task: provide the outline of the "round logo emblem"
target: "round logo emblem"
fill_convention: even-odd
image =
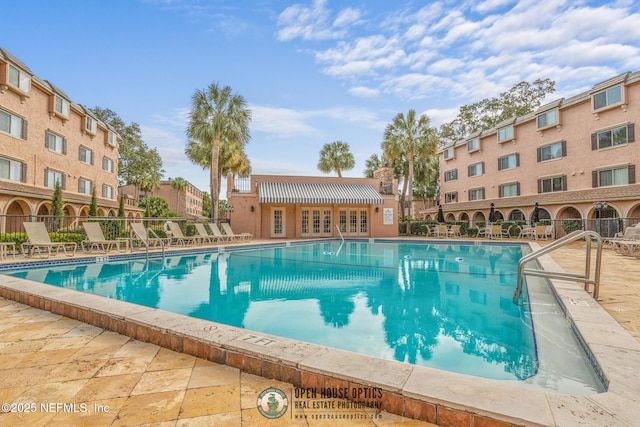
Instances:
[[[264,417],[272,419],[278,418],[286,413],[288,406],[288,398],[284,392],[277,388],[269,388],[262,391],[258,397],[257,402],[257,407],[259,411]]]

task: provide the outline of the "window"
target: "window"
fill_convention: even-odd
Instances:
[[[117,137],[115,133],[111,131],[108,132],[107,140],[108,144],[109,144],[115,147],[117,146]]]
[[[55,96],[54,94],[54,111],[58,114],[66,118],[69,116],[70,103],[67,100],[56,94]]]
[[[499,196],[500,198],[507,197],[512,197],[519,196],[520,194],[520,187],[519,183],[515,182],[517,183],[504,184],[499,186]]]
[[[625,144],[635,142],[635,137],[634,124],[631,124],[623,126],[595,133],[591,135],[592,143],[592,150],[607,148]]]
[[[519,153],[514,153],[509,155],[498,158],[498,170],[503,170],[516,168],[520,165],[519,158]]]
[[[27,139],[27,121],[19,117],[2,110],[0,110],[0,131],[11,135],[17,138]]]
[[[449,203],[456,202],[457,200],[457,192],[448,192],[450,193],[445,193],[445,203]]]
[[[26,182],[26,173],[27,167],[25,163],[18,161],[10,159],[0,157],[0,179],[2,179],[20,182]]]
[[[102,165],[103,170],[113,173],[114,171],[114,164],[113,160],[107,157],[103,157],[102,163],[103,167]]]
[[[477,176],[484,174],[484,162],[480,162],[480,163],[473,164],[468,166],[468,177]]]
[[[88,195],[92,194],[92,182],[89,180],[83,178],[79,178],[78,183],[78,192],[82,194],[86,194]]]
[[[479,138],[475,138],[470,140],[467,142],[467,148],[468,152],[471,152],[479,150],[480,148]]]
[[[46,138],[45,145],[48,149],[62,154],[66,154],[66,139],[60,136],[49,131],[46,131]]]
[[[566,180],[566,176],[560,176],[558,177],[546,178],[542,179],[538,179],[538,193],[546,193],[553,192],[566,191],[567,187]]]
[[[617,104],[622,102],[622,85],[618,85],[613,87],[594,94],[592,97],[593,101],[593,109],[594,111],[613,105]]]
[[[554,109],[549,111],[548,111],[537,116],[537,128],[542,129],[558,124],[558,109]]]
[[[477,189],[473,189],[469,190],[468,194],[469,198],[469,201],[480,200],[484,200],[485,198],[485,189],[483,188],[475,188]]]
[[[449,147],[443,151],[443,156],[445,160],[451,159],[454,158],[454,151],[453,147]]]
[[[563,157],[567,155],[566,150],[566,141],[563,141],[542,147],[537,149],[537,160],[538,162],[556,159]]]
[[[444,182],[457,180],[458,175],[457,170],[458,169],[452,169],[454,170],[445,171],[444,175],[444,179],[446,181]]]
[[[61,185],[62,189],[66,189],[66,176],[64,173],[56,171],[49,169],[45,169],[44,180],[44,184],[46,187],[53,188],[55,187],[55,183],[57,182]]]
[[[79,160],[84,163],[88,164],[93,165],[93,152],[89,149],[85,147],[81,146],[80,145],[79,152]]]
[[[513,139],[513,126],[511,125],[506,127],[505,127],[498,130],[498,142],[502,142]]]
[[[614,186],[631,184],[635,184],[635,165],[628,165],[630,166],[619,167],[603,170],[593,171],[592,173],[593,187]]]
[[[29,93],[30,89],[31,76],[24,71],[16,67],[9,63],[9,84],[14,87],[27,94]]]
[[[85,129],[86,131],[95,135],[97,131],[97,123],[95,119],[87,115],[86,117],[85,115]]]
[[[102,197],[110,199],[113,199],[113,187],[109,186],[110,185],[103,184],[102,187]]]

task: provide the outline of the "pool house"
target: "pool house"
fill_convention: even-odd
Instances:
[[[246,178],[235,179],[228,177],[227,195],[228,217],[236,233],[251,233],[254,237],[267,239],[275,238],[346,237],[398,237],[397,210],[397,181],[393,177],[393,170],[389,168],[382,168],[375,172],[373,178],[350,178],[299,176],[256,175]]]

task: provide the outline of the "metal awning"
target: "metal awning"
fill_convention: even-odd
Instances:
[[[258,182],[259,203],[297,203],[320,204],[336,203],[343,204],[383,204],[384,200],[378,191],[371,185],[356,184],[329,184],[307,183],[267,182]]]

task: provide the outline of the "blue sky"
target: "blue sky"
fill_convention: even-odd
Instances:
[[[640,70],[640,1],[525,0],[445,1],[255,0],[130,0],[44,1],[26,0],[3,3],[0,30],[0,45],[25,63],[36,75],[57,85],[79,104],[113,109],[126,123],[139,122],[147,145],[157,147],[164,161],[165,178],[183,177],[204,191],[209,189],[208,173],[190,163],[184,154],[186,124],[192,94],[213,82],[231,86],[235,92],[244,96],[252,113],[251,140],[246,149],[254,174],[323,175],[316,167],[322,145],[339,139],[350,144],[357,166],[343,175],[360,177],[370,154],[379,154],[384,128],[397,113],[413,109],[430,117],[434,127],[454,118],[460,106],[498,95],[520,81],[547,77],[557,82],[551,100],[589,90],[594,84],[621,73]]]

